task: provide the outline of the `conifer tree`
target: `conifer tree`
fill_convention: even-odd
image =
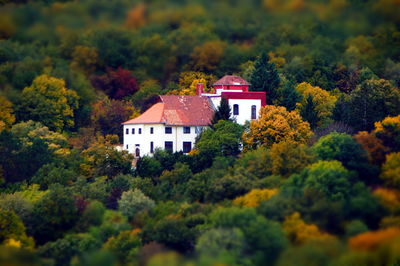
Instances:
[[[286,82],[282,90],[281,89],[280,105],[286,107],[287,110],[289,111],[293,111],[296,107],[296,103],[300,101],[301,100],[301,96],[298,91],[294,88],[293,83],[288,81],[289,82]]]
[[[317,125],[319,119],[318,116],[316,109],[316,105],[313,99],[312,95],[309,95],[306,101],[306,105],[302,108],[300,113],[302,117],[305,121],[309,122],[311,128],[315,128]]]
[[[260,57],[256,60],[255,64],[255,68],[251,76],[250,82],[252,91],[266,91],[266,104],[271,105],[275,99],[277,99],[278,95],[277,90],[280,84],[280,79],[276,68],[274,63],[269,63],[269,57],[266,53],[262,53]]]
[[[212,122],[212,125],[216,124],[219,120],[227,120],[231,121],[230,116],[231,118],[231,109],[229,105],[228,100],[222,97],[220,105],[215,112],[211,124]]]

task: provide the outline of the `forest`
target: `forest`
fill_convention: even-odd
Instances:
[[[7,265],[261,265],[295,266],[352,265],[400,265],[400,2],[396,0],[217,0],[0,0],[0,265]],[[207,92],[220,77],[231,74],[241,76],[251,84],[251,90],[267,92],[267,104],[260,112],[260,117],[242,126],[231,120],[227,109],[218,109],[209,128],[198,137],[194,149],[188,154],[158,150],[152,157],[144,156],[132,167],[133,155],[114,148],[122,142],[122,122],[140,115],[157,101],[159,95],[194,95],[197,83],[204,83]]]

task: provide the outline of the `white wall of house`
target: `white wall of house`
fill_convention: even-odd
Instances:
[[[152,155],[151,150],[151,142],[153,142],[153,151],[158,148],[165,149],[165,142],[172,142],[173,152],[179,151],[183,151],[184,142],[191,142],[191,148],[194,148],[195,140],[196,137],[200,132],[203,127],[187,126],[190,130],[190,133],[184,133],[184,126],[170,126],[159,123],[160,124],[128,124],[123,126],[123,137],[124,141],[123,145],[123,149],[128,151],[130,153],[135,154],[138,147],[140,150],[140,156],[147,155]],[[167,134],[165,131],[165,127],[171,127],[171,133]],[[153,128],[153,134],[151,134],[151,128]],[[132,132],[134,128],[134,135]],[[141,135],[139,133],[141,128]]]
[[[256,106],[256,118],[260,117],[259,116],[259,112],[261,108],[261,100],[257,99],[229,99],[228,102],[231,108],[232,116],[232,118],[234,118],[238,124],[244,125],[247,120],[251,120],[252,105]],[[234,105],[237,104],[239,108],[239,113],[238,115],[234,115]]]

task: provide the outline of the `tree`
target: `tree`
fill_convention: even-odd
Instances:
[[[70,65],[72,69],[74,69],[80,71],[84,73],[88,76],[92,74],[96,69],[96,67],[98,63],[98,55],[97,50],[93,47],[78,45],[77,47],[76,45],[72,54],[72,61]]]
[[[50,192],[45,195],[35,204],[32,215],[29,222],[27,224],[29,231],[35,238],[38,244],[43,244],[50,240],[54,240],[60,237],[65,232],[73,227],[79,218],[77,209],[75,204],[75,200],[67,189],[64,188],[59,185],[54,185],[50,190]]]
[[[269,63],[269,57],[264,51],[256,61],[252,75],[250,80],[251,86],[251,90],[256,91],[266,91],[266,101],[269,105],[274,103],[278,96],[277,90],[280,85],[280,79],[276,68],[274,63]]]
[[[355,141],[356,140],[349,135],[344,133],[338,133],[334,132],[319,139],[318,142],[313,145],[312,149],[320,160],[337,160],[341,162],[347,169],[356,171],[359,173],[360,177],[365,178],[365,182],[369,179],[374,177],[376,173],[374,167],[369,164],[367,155],[366,151],[362,149],[361,145]]]
[[[350,183],[351,174],[340,162],[336,161],[319,161],[304,169],[301,174],[297,175],[293,175],[289,180],[289,184],[296,184],[304,187],[304,189],[311,189],[315,192],[321,193],[329,199],[335,201],[339,201],[350,198],[351,181]]]
[[[4,97],[0,96],[0,131],[1,131],[6,128],[9,128],[15,121],[15,117],[13,113],[12,105],[13,104]]]
[[[245,252],[249,254],[253,264],[256,265],[264,265],[266,261],[273,263],[277,258],[286,245],[286,241],[282,229],[278,223],[268,220],[262,216],[258,215],[253,208],[245,208],[243,209],[235,207],[229,208],[219,208],[213,211],[210,215],[210,223],[215,228],[223,228],[230,229],[237,228],[242,231],[246,241]]]
[[[10,241],[17,241],[17,246],[27,247],[30,248],[34,246],[34,242],[32,238],[27,236],[25,231],[25,227],[23,223],[19,217],[12,211],[0,209],[0,243],[5,244]]]
[[[226,44],[220,41],[210,41],[206,42],[200,46],[195,47],[193,52],[191,55],[193,68],[197,71],[211,72],[217,68],[223,56]]]
[[[254,149],[261,146],[268,148],[272,146],[274,143],[278,143],[282,141],[291,141],[295,143],[306,143],[310,138],[312,134],[308,122],[304,122],[296,111],[289,112],[283,107],[276,107],[271,105],[267,105],[260,110],[260,116],[258,120],[251,121],[249,130],[243,133],[243,142],[245,150]]]
[[[333,240],[334,238],[333,236],[326,233],[320,231],[318,227],[312,224],[306,224],[301,218],[300,213],[296,212],[291,215],[286,217],[283,223],[283,229],[289,240],[294,244],[302,244],[307,241],[313,241],[317,240],[322,241]]]
[[[231,109],[229,105],[228,100],[222,97],[221,100],[221,102],[217,109],[214,113],[213,118],[211,123],[212,125],[216,124],[219,120],[225,120],[230,121],[231,119]]]
[[[375,250],[380,246],[391,241],[400,236],[400,229],[395,227],[391,227],[389,228],[383,229],[375,231],[368,232],[357,235],[349,239],[349,244],[350,248],[354,250],[365,251],[371,252]]]
[[[111,251],[111,253],[115,255],[120,262],[126,264],[124,263],[130,262],[134,259],[141,245],[140,237],[135,232],[127,230],[120,232],[117,236],[113,236],[108,239],[103,245],[103,249]]]
[[[394,116],[400,114],[400,91],[396,88],[393,87],[389,81],[382,79],[371,79],[365,81],[354,90],[353,90],[347,103],[349,106],[350,118],[349,124],[357,130],[371,130],[373,127],[375,122],[383,120],[386,116]]]
[[[313,162],[315,158],[310,149],[304,144],[300,144],[289,141],[284,141],[277,143],[273,144],[269,152],[270,158],[269,157],[270,165],[263,166],[270,170],[273,175],[284,177],[288,177],[293,174],[301,171],[305,167]]]
[[[242,196],[236,198],[233,202],[234,206],[235,205],[247,207],[257,207],[261,202],[269,200],[271,197],[278,193],[278,189],[252,189],[250,192]]]
[[[214,263],[218,262],[222,263],[224,262],[228,264],[238,264],[242,261],[246,261],[245,254],[244,256],[246,241],[245,237],[242,231],[237,228],[214,228],[216,229],[211,229],[203,233],[198,239],[196,245],[196,249],[197,253],[201,256],[203,260],[208,259]]]
[[[117,135],[122,139],[123,131],[121,124],[126,121],[139,115],[140,114],[131,103],[127,101],[122,101],[105,98],[96,102],[92,105],[92,109],[91,120],[96,129],[102,131],[100,132],[104,135],[112,134]]]
[[[195,148],[193,152],[195,156],[202,161],[206,165],[211,165],[212,159],[218,156],[236,156],[240,151],[240,144],[241,136],[243,131],[243,127],[234,122],[225,120],[220,120],[215,124],[213,128],[207,129],[203,131],[196,142]]]
[[[280,91],[279,105],[285,107],[288,111],[292,111],[296,109],[297,103],[301,100],[301,96],[299,92],[294,88],[294,84],[290,81],[286,81],[283,87]]]
[[[74,110],[78,108],[78,100],[79,98],[75,91],[70,90],[66,88],[64,80],[48,76],[44,74],[35,78],[35,79],[30,87],[26,87],[22,92],[22,101],[19,106],[18,113],[19,120],[32,120],[40,122],[52,130],[60,132],[61,131],[73,127],[74,123]]]
[[[301,109],[300,114],[305,121],[309,122],[311,128],[316,128],[319,121],[319,118],[316,110],[316,106],[311,95],[310,94],[307,98],[305,106]]]
[[[304,82],[297,85],[296,90],[301,94],[302,98],[301,102],[297,106],[297,108],[301,114],[303,114],[314,124],[319,127],[326,125],[331,121],[332,112],[335,106],[337,98],[326,91],[316,86],[313,86],[308,83]]]
[[[392,153],[387,155],[386,157],[386,161],[383,165],[382,168],[381,176],[380,177],[389,185],[398,188],[400,188],[400,152],[396,152],[398,153]]]
[[[136,79],[129,71],[120,67],[115,71],[110,69],[103,75],[93,76],[91,79],[92,84],[96,89],[104,91],[111,99],[115,99],[120,100],[128,96],[135,94],[139,89]]]
[[[131,164],[134,157],[126,151],[119,151],[115,149],[114,145],[118,143],[118,137],[114,135],[108,135],[104,137],[101,136],[97,138],[96,142],[92,143],[89,148],[83,151],[82,154],[84,161],[82,167],[88,176],[100,176],[105,175],[109,177],[115,176],[119,174],[128,174],[132,172]]]
[[[384,145],[390,149],[391,151],[396,152],[400,151],[400,115],[392,117],[387,117],[381,121],[375,123],[375,128],[374,132],[376,136],[377,137],[382,140]]]
[[[377,165],[381,165],[385,160],[385,156],[389,149],[388,147],[384,146],[382,140],[376,137],[375,133],[370,133],[366,131],[361,131],[355,135],[354,136],[355,139],[362,147],[367,153],[368,159],[370,163]]]
[[[134,190],[130,190],[122,193],[121,199],[118,201],[119,209],[122,213],[130,219],[131,219],[137,214],[142,211],[151,210],[155,205],[154,201],[145,195],[140,191],[140,190],[136,189]]]

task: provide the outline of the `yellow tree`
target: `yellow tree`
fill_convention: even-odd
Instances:
[[[309,150],[306,145],[302,144],[294,143],[290,141],[283,141],[278,143],[273,144],[270,150],[271,162],[271,171],[273,175],[278,175],[284,177],[288,177],[292,174],[301,171],[305,167],[313,162],[314,157]]]
[[[245,150],[254,149],[260,146],[270,148],[273,144],[285,141],[296,143],[306,143],[312,135],[309,123],[303,121],[297,111],[288,112],[286,108],[277,106],[268,105],[260,109],[260,116],[258,120],[251,121],[249,129],[243,135],[243,142]]]
[[[98,62],[98,54],[96,48],[92,47],[84,46],[78,45],[80,46],[75,46],[74,50],[72,54],[72,61],[70,65],[72,69],[82,71],[87,75],[88,75],[92,74],[95,70]]]
[[[216,69],[222,58],[226,45],[224,42],[218,41],[209,41],[200,46],[195,47],[193,52],[191,55],[193,68],[198,71],[212,71]]]
[[[337,98],[326,91],[316,86],[315,87],[308,83],[304,82],[297,85],[296,90],[303,96],[301,102],[297,104],[297,109],[300,112],[306,107],[307,103],[307,99],[311,96],[313,101],[315,105],[315,109],[317,116],[318,120],[317,125],[319,127],[325,125],[330,122],[331,117],[333,109],[334,109]]]
[[[13,113],[12,105],[13,104],[4,97],[0,96],[0,131],[1,131],[6,128],[9,128],[15,121],[15,117]]]
[[[233,202],[234,205],[237,205],[247,207],[255,207],[259,206],[261,202],[269,200],[271,197],[278,193],[278,189],[253,189],[248,193],[242,196],[236,198]]]
[[[374,132],[377,137],[383,141],[384,145],[388,147],[393,151],[400,151],[400,115],[393,117],[387,117],[383,120],[375,123],[375,128]]]
[[[389,185],[398,188],[400,188],[400,152],[396,152],[398,153],[392,153],[387,155],[386,158],[386,162],[383,164],[381,173],[380,177]]]
[[[196,86],[199,82],[204,84],[204,92],[212,92],[213,90],[212,86],[213,82],[217,79],[212,75],[208,75],[202,72],[198,72],[190,71],[189,72],[185,72],[181,73],[179,80],[179,89],[173,90],[169,92],[168,93],[168,94],[177,95],[196,95]]]
[[[41,122],[52,130],[61,131],[74,125],[74,110],[78,108],[78,101],[79,97],[75,91],[66,88],[64,80],[49,76],[44,74],[35,78],[31,86],[23,89],[22,96],[22,100],[21,108],[23,111],[21,114],[23,120],[32,120]]]
[[[329,240],[333,240],[334,238],[333,236],[325,232],[321,232],[317,226],[312,224],[306,224],[301,218],[300,213],[296,212],[291,215],[286,217],[283,223],[283,229],[287,236],[290,241],[295,244],[301,244],[308,241],[313,240],[325,241]]]

